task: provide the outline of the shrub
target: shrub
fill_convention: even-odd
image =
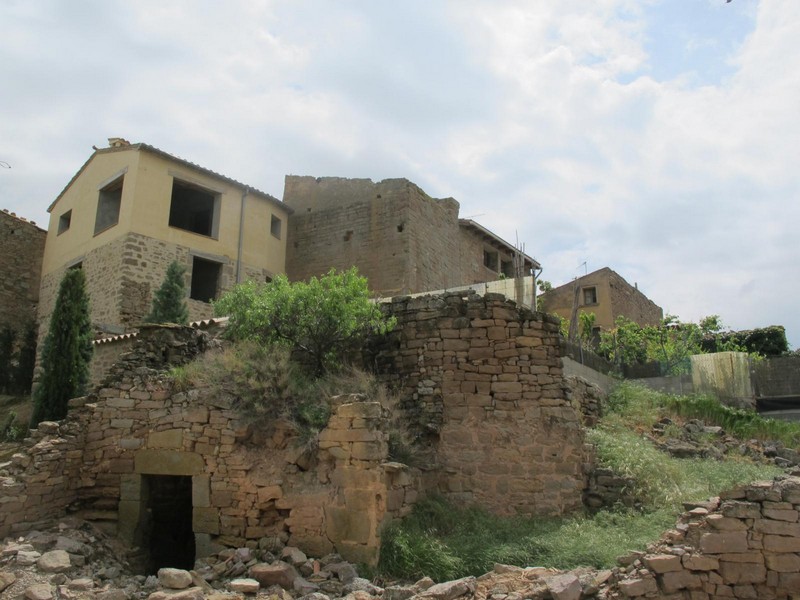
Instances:
[[[216,314],[230,316],[229,335],[236,340],[256,340],[263,344],[282,344],[302,353],[311,361],[316,375],[340,368],[348,355],[373,333],[385,333],[394,327],[394,319],[386,319],[376,305],[370,301],[366,278],[358,275],[357,269],[353,268],[338,274],[333,270],[319,279],[313,278],[308,282],[290,283],[286,275],[280,275],[268,284],[248,282],[235,287],[214,304]]]

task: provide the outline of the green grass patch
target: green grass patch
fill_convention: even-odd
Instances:
[[[655,448],[650,441],[635,432],[616,426],[601,426],[589,432],[588,439],[595,444],[599,464],[609,468],[619,475],[635,480],[634,496],[644,500],[650,508],[664,508],[678,510],[682,502],[699,501],[741,484],[764,479],[771,479],[782,472],[780,468],[767,464],[755,463],[744,458],[732,457],[722,461],[707,459],[679,459],[671,457]]]
[[[635,481],[632,493],[644,503],[642,511],[602,511],[593,515],[579,515],[557,519],[548,518],[498,517],[478,508],[454,506],[440,497],[428,498],[417,504],[409,517],[391,526],[383,533],[379,570],[383,575],[411,579],[427,575],[439,581],[486,573],[496,562],[524,566],[540,566],[566,569],[582,566],[605,568],[613,566],[617,557],[634,550],[643,550],[674,524],[684,502],[701,501],[741,484],[770,479],[783,472],[778,467],[731,456],[722,460],[673,458],[658,450],[643,433],[663,416],[679,414],[688,418],[700,418],[747,438],[791,440],[796,426],[785,427],[783,422],[772,422],[744,412],[728,409],[701,396],[686,399],[660,393],[623,382],[610,397],[607,414],[596,428],[587,434],[596,448],[599,464]]]
[[[395,523],[383,534],[379,568],[380,572],[388,576],[413,579],[428,575],[438,582],[490,571],[495,563],[562,568],[571,568],[579,566],[609,567],[615,564],[616,557],[631,550],[643,548],[675,522],[674,512],[663,510],[649,513],[621,512],[602,512],[592,517],[582,515],[566,518],[498,517],[476,507],[458,508],[440,497],[430,497],[417,504],[410,516],[400,523]]]
[[[651,427],[654,422],[664,415],[679,416],[688,419],[700,419],[711,425],[720,426],[729,434],[742,439],[755,439],[763,441],[778,441],[789,447],[800,449],[800,423],[763,418],[753,411],[732,408],[724,405],[714,398],[704,395],[679,396],[661,393],[629,382],[621,382],[610,395],[607,404],[608,416],[603,420],[607,423],[620,423],[631,428]]]

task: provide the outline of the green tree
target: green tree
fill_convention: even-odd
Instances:
[[[17,358],[17,364],[13,374],[13,388],[15,393],[21,395],[28,394],[31,390],[36,358],[37,334],[37,327],[35,321],[30,321],[25,328]]]
[[[30,427],[35,427],[43,420],[60,420],[66,416],[69,400],[84,393],[89,373],[89,364],[92,352],[91,337],[91,325],[89,315],[89,304],[85,289],[85,275],[81,269],[70,269],[65,274],[61,282],[43,348],[41,359],[42,374],[37,388],[34,394],[34,404]]]
[[[163,283],[154,295],[152,310],[145,320],[152,323],[167,323],[188,324],[188,308],[185,299],[185,283],[184,276],[187,268],[174,260],[168,267]]]
[[[12,384],[12,380],[11,376],[13,368],[12,362],[13,356],[13,349],[16,333],[10,326],[4,326],[0,332],[0,393],[6,393],[11,391]]]
[[[551,282],[546,280],[537,280],[537,286],[540,293],[536,299],[536,310],[542,313],[543,309],[543,294],[551,290],[553,286]]]
[[[366,278],[359,275],[356,268],[338,273],[332,270],[318,279],[314,278],[307,282],[290,283],[285,275],[278,275],[272,282],[265,284],[250,282],[238,285],[213,304],[216,314],[230,316],[228,332],[235,339],[250,339],[269,344],[284,344],[307,355],[318,375],[339,367],[349,352],[365,342],[370,334],[387,332],[393,328],[396,320],[385,318],[376,304],[370,301]]]

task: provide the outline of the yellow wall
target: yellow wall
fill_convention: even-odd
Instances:
[[[52,209],[42,274],[47,274],[79,258],[88,252],[130,231],[187,247],[206,254],[237,260],[238,252],[242,189],[227,182],[199,172],[151,152],[131,149],[97,153]],[[288,212],[259,195],[249,194],[246,201],[244,228],[243,265],[276,273],[285,272],[285,249],[288,226]],[[221,193],[218,235],[217,239],[168,226],[173,176]],[[100,184],[116,174],[127,166],[122,194],[119,223],[95,236],[94,228]],[[71,229],[57,236],[59,217],[72,208]],[[273,214],[282,220],[282,234],[279,240],[270,233],[271,218]]]
[[[116,152],[98,155],[87,164],[85,169],[64,193],[51,211],[42,270],[44,276],[78,259],[90,251],[119,237],[129,230],[135,190],[135,174],[139,156],[137,152]],[[94,235],[94,230],[100,184],[117,174],[126,167],[128,168],[124,181],[118,224]],[[73,210],[70,228],[61,234],[57,235],[59,218],[69,210]]]

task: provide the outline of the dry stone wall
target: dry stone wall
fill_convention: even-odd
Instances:
[[[35,526],[43,519],[59,517],[67,509],[116,533],[132,545],[148,547],[148,483],[152,477],[169,476],[191,478],[191,523],[198,557],[226,547],[254,547],[264,538],[276,538],[318,556],[334,551],[355,562],[375,562],[382,527],[387,521],[408,513],[421,488],[419,472],[388,460],[387,418],[380,404],[357,397],[342,397],[336,402],[328,427],[321,432],[318,447],[301,445],[295,426],[282,420],[269,426],[257,426],[244,421],[232,398],[204,388],[175,392],[171,379],[164,374],[163,365],[184,363],[204,349],[209,342],[206,332],[180,327],[144,327],[133,349],[118,362],[102,387],[89,397],[75,400],[66,422],[41,424],[29,446],[30,460],[22,453],[2,469],[0,537]]]
[[[675,529],[666,533],[661,543],[646,554],[632,555],[627,559],[627,574],[615,586],[619,597],[634,599],[645,598],[705,600],[728,598],[770,600],[797,599],[800,588],[800,477],[782,477],[770,482],[761,482],[734,490],[710,501],[690,508]]]
[[[439,491],[459,501],[476,502],[499,513],[562,514],[580,508],[588,457],[581,425],[581,408],[568,398],[563,380],[558,341],[558,322],[552,317],[520,308],[497,293],[482,296],[453,293],[436,296],[396,298],[382,309],[399,320],[397,329],[385,339],[373,358],[383,379],[400,390],[408,428],[417,434],[418,444],[430,446],[436,466],[441,469],[438,481]]]

